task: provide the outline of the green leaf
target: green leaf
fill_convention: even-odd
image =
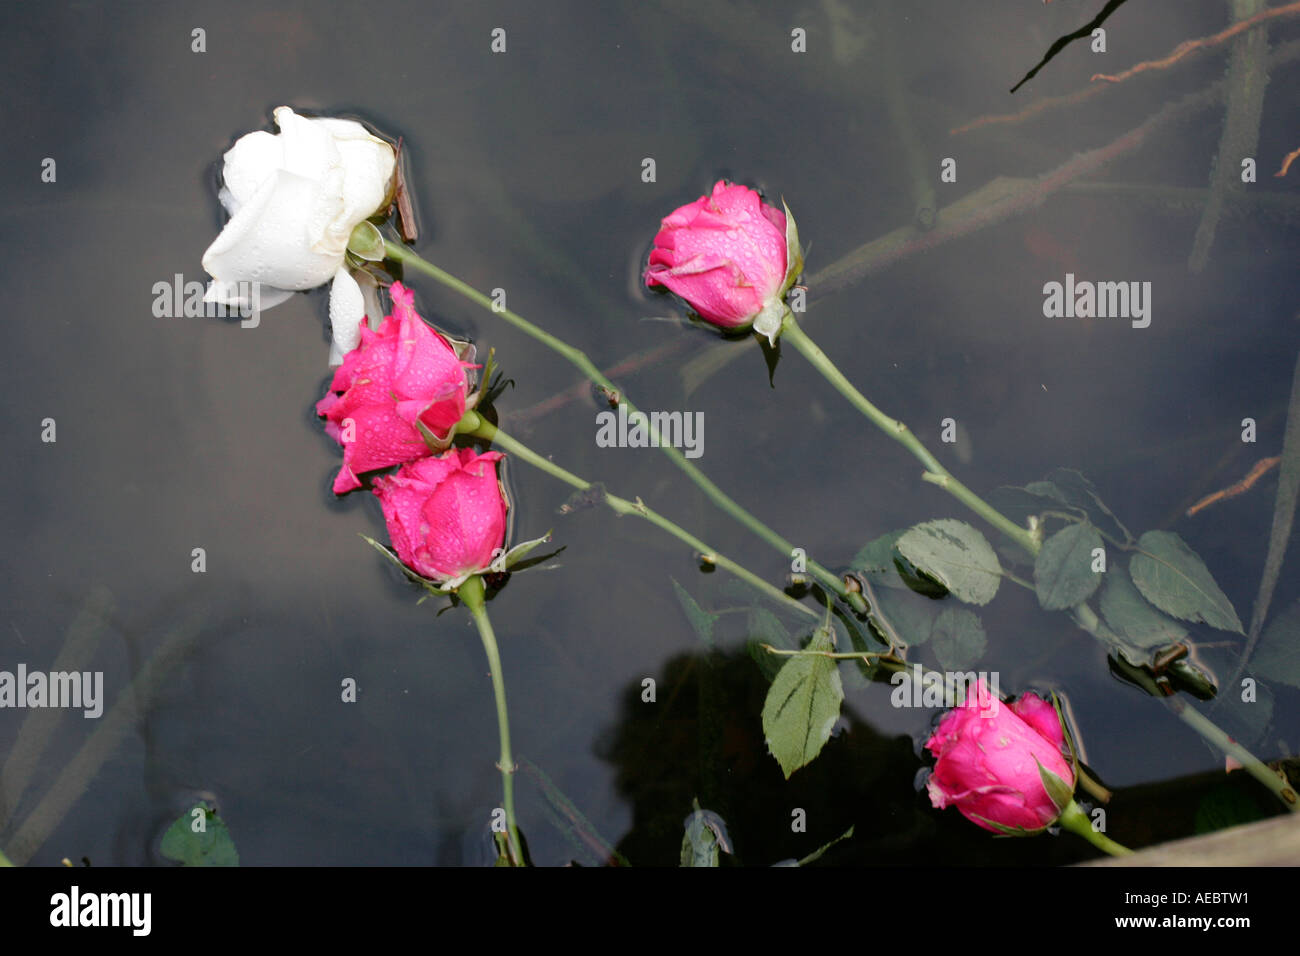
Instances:
[[[720,615],[709,613],[703,610],[680,583],[674,578],[672,582],[676,596],[685,613],[692,628],[703,644],[710,649],[714,648],[713,633],[713,628]]]
[[[1146,601],[1133,583],[1126,567],[1117,565],[1107,573],[1100,600],[1100,608],[1108,626],[1122,638],[1127,646],[1136,652],[1136,659],[1143,660],[1158,648],[1182,641],[1188,636],[1187,628],[1154,608]]]
[[[1249,664],[1248,670],[1268,679],[1282,682],[1300,689],[1300,600],[1272,619],[1261,636],[1258,647]]]
[[[238,854],[225,823],[217,817],[216,813],[204,803],[199,803],[172,823],[163,836],[161,847],[162,855],[185,866],[239,866]],[[202,832],[195,832],[195,826],[202,826]],[[194,811],[202,811],[202,817],[196,816]]]
[[[769,689],[762,712],[762,724],[769,749],[780,765],[786,778],[815,758],[827,741],[840,712],[843,690],[835,660],[815,654],[790,657],[777,675]],[[834,650],[829,627],[818,627],[806,650],[830,652]]]
[[[1047,610],[1061,610],[1076,606],[1089,598],[1101,583],[1101,574],[1092,570],[1094,549],[1103,548],[1101,537],[1090,524],[1072,524],[1054,534],[1045,541],[1035,561],[1034,572],[1035,586],[1040,605]]]
[[[1131,560],[1130,573],[1135,584],[1144,597],[1161,610],[1181,620],[1203,622],[1219,629],[1244,633],[1242,625],[1230,601],[1218,586],[1202,561],[1176,533],[1162,531],[1147,531],[1138,541],[1138,553]]]
[[[941,668],[951,671],[963,671],[975,664],[983,655],[987,647],[987,639],[980,619],[971,611],[961,608],[949,608],[940,613],[934,624],[931,640],[931,648]]]
[[[906,531],[898,540],[896,547],[900,554],[943,585],[955,596],[968,603],[979,605],[987,604],[996,593],[1000,582],[1001,568],[995,553],[981,532],[966,523],[952,519],[941,519],[916,525]]]

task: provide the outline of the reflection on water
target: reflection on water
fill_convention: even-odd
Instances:
[[[9,25],[2,70],[24,119],[1,176],[10,303],[5,439],[24,479],[0,505],[7,539],[0,664],[50,668],[88,590],[109,588],[116,608],[90,659],[116,701],[172,627],[207,608],[190,649],[30,857],[33,862],[157,863],[160,837],[199,792],[216,797],[245,863],[490,863],[489,815],[500,799],[494,712],[482,649],[462,608],[440,615],[357,537],[382,533],[377,503],[327,492],[339,455],[310,412],[326,385],[326,293],[298,294],[246,330],[233,321],[152,317],[154,283],[203,279],[198,260],[221,224],[211,173],[223,149],[280,105],[355,115],[404,140],[422,231],[418,251],[479,289],[506,288],[510,307],[583,350],[644,408],[701,411],[708,420],[705,473],[780,533],[836,569],[878,535],[937,517],[966,517],[790,349],[769,373],[758,346],[646,318],[673,308],[628,280],[662,217],[727,175],[789,202],[809,251],[809,332],[874,401],[909,424],[972,489],[1025,484],[1060,466],[1082,469],[1129,527],[1174,529],[1199,553],[1244,619],[1256,593],[1271,525],[1276,477],[1189,518],[1185,508],[1280,451],[1295,354],[1296,175],[1271,177],[1293,140],[1292,59],[1274,64],[1260,122],[1257,183],[1224,205],[1203,270],[1188,272],[1224,107],[1213,101],[1162,124],[1067,188],[1044,190],[1036,177],[1112,145],[1152,115],[1223,78],[1225,54],[1216,52],[1028,120],[949,135],[956,126],[1081,89],[1102,59],[1075,43],[1013,97],[1005,91],[1079,15],[1064,4],[1010,11],[941,3],[903,15],[828,0],[792,10],[759,3],[428,7],[398,4],[380,20],[325,17],[313,6],[64,8]],[[916,783],[934,710],[891,708],[888,683],[847,680],[843,718],[821,758],[786,781],[765,748],[760,717],[766,686],[738,614],[705,649],[675,596],[674,579],[711,610],[728,606],[688,552],[650,525],[593,508],[557,515],[570,489],[512,462],[516,538],[555,531],[559,568],[516,575],[492,603],[523,772],[518,812],[535,863],[677,863],[693,798],[723,819],[738,862],[761,865],[804,856],[855,826],[827,861],[1070,862],[1093,854],[1080,840],[992,841],[954,813],[935,813]],[[1115,789],[1110,835],[1139,845],[1192,833],[1206,793],[1229,785],[1271,813],[1172,713],[1109,675],[1103,646],[1011,586],[981,616],[1004,691],[1059,689],[1068,699],[1094,772]],[[514,383],[497,404],[502,423],[563,466],[665,513],[771,582],[784,582],[790,563],[721,514],[654,450],[596,446],[598,400],[556,356],[433,283],[409,273],[421,314],[490,348]],[[1158,11],[1128,4],[1111,28],[1105,67],[1118,69],[1224,27],[1222,3]],[[1066,278],[1151,283],[1151,323],[1044,317],[1043,285]],[[22,818],[95,732],[65,717],[15,799]],[[1288,755],[1296,740],[1297,691],[1277,681],[1253,740],[1264,760]],[[996,188],[1038,190],[952,235],[962,199]],[[1197,656],[1223,682],[1243,639],[1192,625]],[[14,751],[22,720],[0,712],[0,753]],[[1283,573],[1272,606],[1281,614],[1300,594]],[[1285,54],[1295,26],[1271,26],[1272,54]],[[833,269],[884,236],[865,268]],[[507,26],[508,52],[490,54],[490,29]],[[964,438],[955,448],[938,439],[949,416]],[[207,53],[190,52],[194,25],[207,25]],[[48,62],[94,62],[95,71],[47,70]],[[39,181],[44,157],[57,159],[57,182]],[[1257,442],[1239,440],[1244,417],[1257,421]],[[793,28],[805,29],[808,53],[791,52]],[[57,421],[57,442],[39,440],[44,419]],[[339,700],[347,678],[360,689],[355,705]],[[955,159],[955,182],[939,180],[942,159]],[[927,187],[940,214],[925,222]]]

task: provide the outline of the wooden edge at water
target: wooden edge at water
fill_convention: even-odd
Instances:
[[[1082,866],[1143,867],[1176,866],[1300,866],[1300,815],[1287,815],[1198,836],[1170,842],[1139,851],[1128,857],[1105,858],[1075,865]]]

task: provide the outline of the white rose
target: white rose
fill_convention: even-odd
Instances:
[[[204,300],[246,307],[248,283],[259,282],[260,306],[267,309],[286,300],[293,292],[310,289],[332,280],[329,309],[333,333],[331,364],[340,364],[343,354],[358,346],[365,309],[361,292],[345,265],[345,250],[355,225],[377,212],[387,197],[395,169],[394,149],[352,120],[301,117],[285,106],[274,112],[280,134],[258,131],[242,136],[225,155],[220,201],[232,217],[201,259],[204,269],[213,277]]]

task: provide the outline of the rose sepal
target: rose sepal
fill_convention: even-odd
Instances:
[[[510,570],[521,562],[530,552],[552,540],[552,532],[548,530],[546,534],[538,538],[518,544],[498,555],[489,566],[487,571],[491,573],[502,573]]]
[[[1037,766],[1040,779],[1047,794],[1059,813],[1073,801],[1074,788],[1059,776],[1044,767],[1040,761],[1035,757],[1035,762]]]
[[[804,251],[800,243],[796,221],[783,198],[782,203],[786,220],[786,249],[787,271],[779,293],[782,299],[793,286],[802,272],[804,265]]]
[[[364,534],[358,535],[387,558],[412,582],[421,586],[431,593],[420,599],[422,601],[429,596],[442,596],[455,592],[471,577],[477,575],[505,573],[520,564],[530,552],[552,540],[552,532],[548,531],[545,535],[516,545],[507,550],[498,549],[498,553],[486,567],[471,570],[446,581],[439,581],[423,577],[403,563],[389,547]]]
[[[368,220],[363,220],[353,228],[346,247],[348,252],[360,259],[365,261],[376,262],[382,261],[386,256],[384,239],[377,226]]]
[[[750,327],[755,332],[767,339],[769,346],[775,347],[776,341],[785,327],[786,318],[793,315],[784,300],[804,269],[804,255],[799,239],[797,225],[788,206],[783,199],[782,203],[786,220],[786,272],[781,286],[775,296],[764,304],[762,311],[755,317]]]
[[[1054,824],[1050,823],[1041,828],[1031,830],[1019,826],[1013,827],[997,822],[977,814],[971,813],[970,818],[980,821],[984,825],[1001,836],[1018,837],[1039,835],[1044,832]]]

